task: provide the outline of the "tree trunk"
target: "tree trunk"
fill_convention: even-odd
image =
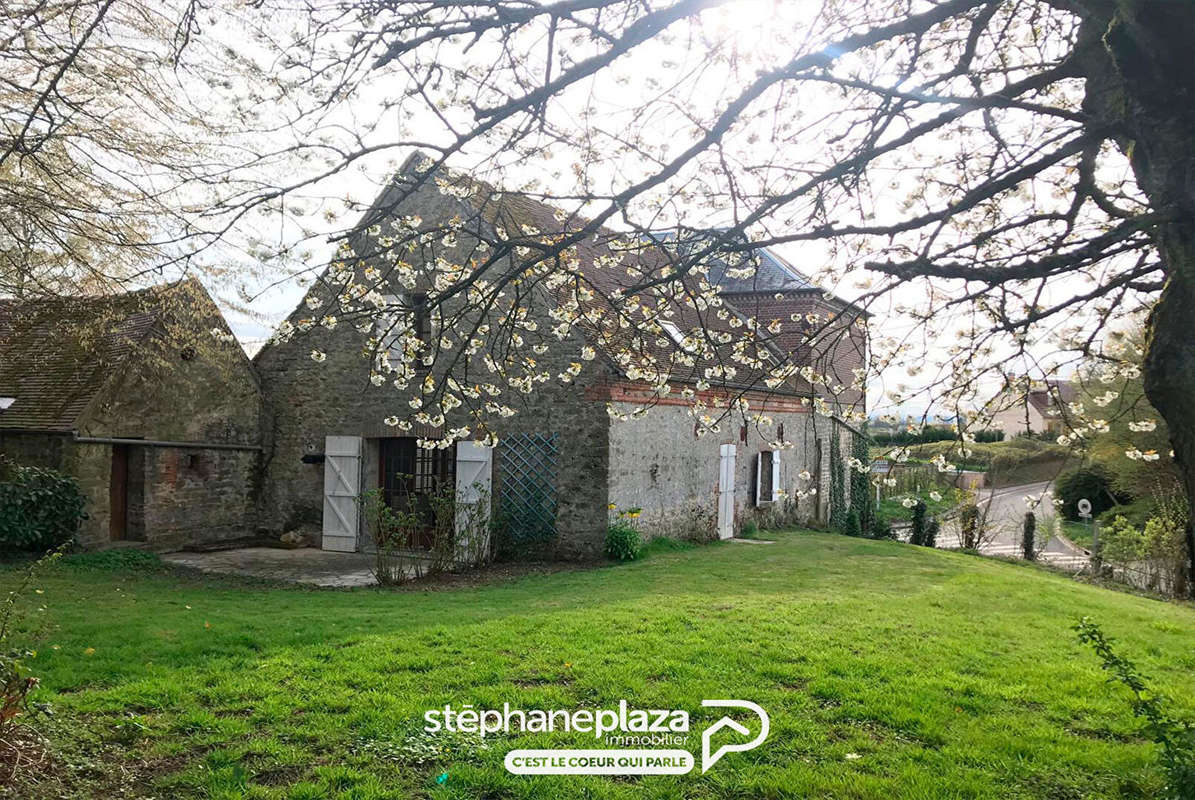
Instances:
[[[1148,198],[1153,210],[1170,216],[1150,233],[1166,276],[1166,285],[1148,320],[1144,378],[1145,394],[1169,426],[1175,458],[1183,477],[1188,503],[1188,521],[1186,530],[1187,592],[1195,593],[1195,335],[1195,142],[1195,61],[1191,55],[1195,40],[1195,3],[1163,0],[1077,0],[1084,22],[1076,54],[1087,80],[1084,107],[1097,124],[1111,125],[1122,150],[1128,155],[1139,187]]]
[[[1143,373],[1145,390],[1148,398],[1167,423],[1176,462],[1180,469],[1188,502],[1188,519],[1185,532],[1186,554],[1186,591],[1195,596],[1195,336],[1192,331],[1192,315],[1195,311],[1195,291],[1190,281],[1172,276],[1149,317],[1147,349]]]

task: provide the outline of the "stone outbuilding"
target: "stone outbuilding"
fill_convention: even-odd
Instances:
[[[52,467],[75,477],[87,497],[87,515],[79,534],[80,544],[90,549],[128,542],[161,551],[243,537],[255,528],[259,480],[261,395],[253,368],[206,290],[194,279],[115,296],[51,301],[0,300],[0,453],[18,463]]]
[[[676,396],[654,400],[650,412],[623,422],[613,417],[637,408],[649,392],[593,340],[600,354],[571,383],[549,382],[517,398],[518,413],[503,422],[496,448],[465,440],[447,449],[422,449],[416,444],[464,421],[451,416],[437,429],[417,423],[394,427],[395,415],[411,418],[406,394],[378,378],[366,335],[348,321],[330,326],[319,324],[326,274],[283,325],[297,333],[269,341],[254,358],[267,408],[261,522],[277,532],[311,525],[321,531],[323,548],[348,551],[369,550],[371,537],[360,511],[360,495],[375,488],[387,503],[448,487],[491,506],[512,541],[546,540],[557,558],[590,558],[601,554],[611,507],[640,509],[639,528],[654,533],[730,537],[749,515],[773,513],[806,520],[826,519],[832,453],[848,457],[853,431],[832,414],[818,413],[811,386],[772,390],[742,386],[742,396],[772,419],[769,431],[732,422],[699,436],[690,401]],[[709,272],[734,316],[785,320],[787,332],[770,345],[782,356],[818,366],[847,388],[866,359],[865,313],[824,291],[771,250],[760,250],[754,279],[741,279],[741,271],[717,266]],[[566,214],[522,195],[483,190],[485,207],[479,216],[479,200],[428,182],[399,201],[393,187],[379,197],[362,227],[378,238],[397,219],[431,230],[454,219],[475,217],[510,230],[562,231]],[[584,331],[573,331],[536,357],[554,375],[566,368],[586,342]],[[841,319],[841,336],[817,352],[790,322],[815,317]],[[579,245],[580,271],[596,283],[613,279],[596,245]],[[488,235],[483,231],[453,237],[452,247],[467,251]],[[697,397],[713,402],[718,391],[702,389],[695,373],[675,383],[695,388]],[[434,255],[414,250],[403,258],[429,265]],[[412,160],[399,173],[396,184],[413,179]],[[792,448],[776,449],[769,441],[791,441]],[[375,248],[373,241],[356,244],[357,252]],[[545,318],[538,327],[545,332],[555,323]],[[676,318],[681,327],[693,327],[683,316]]]

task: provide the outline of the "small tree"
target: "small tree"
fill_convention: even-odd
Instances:
[[[918,499],[917,503],[912,507],[912,515],[910,543],[924,546],[926,543],[926,536],[927,524],[926,515],[927,507],[923,500]]]
[[[1036,526],[1036,520],[1034,512],[1030,511],[1025,514],[1023,525],[1022,546],[1023,557],[1029,561],[1035,560],[1035,545],[1034,541]]]
[[[961,508],[959,517],[960,533],[960,546],[965,549],[977,550],[979,543],[979,509],[975,503],[968,503]]]

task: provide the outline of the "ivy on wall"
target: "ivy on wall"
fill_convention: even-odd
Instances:
[[[830,495],[829,522],[832,529],[845,532],[848,511],[846,499],[846,466],[841,450],[841,438],[839,433],[835,428],[830,439]]]

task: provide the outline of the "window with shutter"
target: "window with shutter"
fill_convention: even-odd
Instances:
[[[776,494],[777,468],[775,451],[768,450],[757,453],[756,486],[756,504],[761,505],[774,502]]]

